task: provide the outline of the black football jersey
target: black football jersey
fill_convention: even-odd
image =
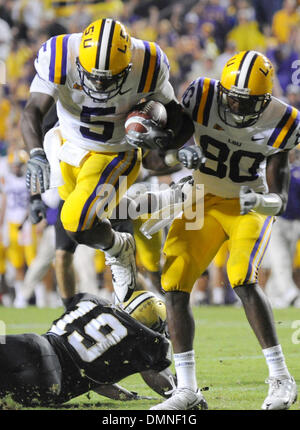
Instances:
[[[67,368],[70,361],[80,370],[81,375],[86,377],[93,381],[101,384],[106,383],[115,383],[132,374],[146,370],[152,369],[160,371],[167,367],[171,364],[169,354],[170,344],[165,337],[141,324],[115,305],[106,302],[96,296],[85,294],[77,294],[68,309],[60,318],[55,321],[49,331],[45,335],[59,356],[63,369]]]

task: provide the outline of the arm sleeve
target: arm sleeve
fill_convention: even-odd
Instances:
[[[56,101],[58,97],[58,90],[56,85],[51,82],[43,80],[38,74],[36,74],[31,84],[30,88],[30,92],[37,92],[45,94],[52,96]]]

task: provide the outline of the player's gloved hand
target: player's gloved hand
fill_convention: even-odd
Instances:
[[[240,215],[244,215],[250,212],[256,206],[258,198],[257,195],[250,187],[246,186],[241,186],[240,191]]]
[[[46,218],[46,207],[44,203],[41,198],[41,194],[35,194],[30,197],[30,205],[29,210],[30,210],[29,214],[30,220],[32,224],[36,224],[40,222],[42,219]]]
[[[168,146],[172,141],[174,137],[173,131],[169,129],[164,129],[156,125],[154,121],[147,119],[142,119],[141,123],[148,131],[144,133],[137,132],[130,129],[125,136],[127,143],[136,148],[138,147],[149,150],[158,149],[162,150]]]
[[[201,148],[197,145],[193,145],[182,148],[178,151],[177,156],[178,161],[185,167],[189,169],[197,169],[204,163],[206,159],[203,155]]]
[[[39,192],[43,193],[49,188],[50,184],[50,166],[45,153],[42,148],[35,148],[30,151],[30,159],[27,163],[26,180],[26,184],[28,189],[33,193]],[[40,188],[38,191],[38,183]]]

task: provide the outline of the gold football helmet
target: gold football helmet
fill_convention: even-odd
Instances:
[[[26,151],[22,149],[15,149],[17,150],[10,151],[8,154],[7,159],[10,171],[19,177],[23,176],[25,172],[25,168],[26,164],[29,159],[29,157]]]
[[[121,90],[131,68],[131,40],[129,35],[123,24],[112,19],[99,19],[88,26],[83,32],[79,49],[79,55],[76,60],[78,70],[83,91],[95,101],[98,102],[105,101],[117,95]]]
[[[27,163],[27,162],[29,159],[29,157],[26,151],[22,149],[15,149],[17,150],[10,151],[8,154],[8,162],[10,165],[15,164],[19,164],[19,165]]]
[[[274,69],[270,60],[259,52],[253,51],[242,51],[233,56],[224,66],[218,88],[218,108],[221,119],[228,125],[239,128],[250,126],[254,124],[270,102],[273,85]]]
[[[163,333],[166,327],[166,309],[165,305],[162,300],[157,297],[151,292],[143,290],[133,292],[133,293],[128,301],[124,302],[121,306],[125,312],[126,312],[141,323],[153,330]]]

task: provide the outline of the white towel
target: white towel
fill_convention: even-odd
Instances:
[[[81,148],[74,144],[68,141],[63,141],[60,129],[59,127],[55,127],[47,132],[44,139],[44,149],[48,160],[50,164],[50,188],[58,187],[64,184],[64,182],[61,171],[60,166],[60,161],[64,161],[66,163],[75,167],[79,167],[89,151]]]
[[[62,139],[59,127],[57,127],[49,130],[46,134],[44,140],[44,149],[48,160],[50,165],[50,188],[55,188],[60,186],[64,184],[64,181],[61,173],[60,164],[58,156],[58,152],[60,148],[62,143]]]

